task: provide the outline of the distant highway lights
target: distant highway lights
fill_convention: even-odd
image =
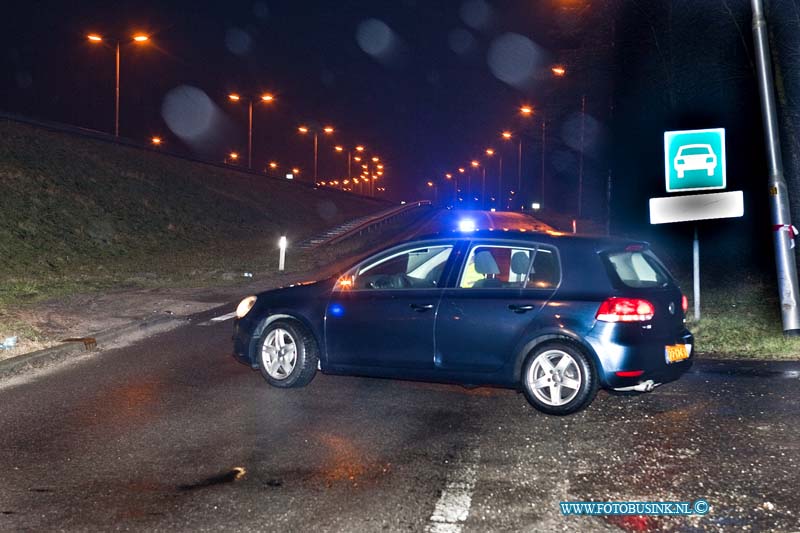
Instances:
[[[318,175],[318,137],[319,131],[313,128],[313,130],[306,126],[302,125],[298,127],[298,132],[303,135],[313,132],[314,152],[314,173],[313,177],[316,182]],[[326,126],[322,128],[322,133],[327,135],[331,135],[335,132],[335,128],[331,126]]]
[[[246,97],[248,104],[248,169],[252,169],[252,142],[253,120],[253,97]],[[271,93],[264,93],[258,97],[258,100],[267,104],[274,102],[275,98]],[[228,99],[233,102],[239,102],[243,98],[240,94],[232,93],[228,95]]]
[[[150,140],[151,144],[155,147],[159,147],[163,144],[163,140],[161,137],[157,136],[153,136]]]
[[[267,163],[267,168],[264,172],[268,175],[272,174],[274,177],[276,174],[276,172],[279,167],[279,164],[275,161],[271,161]]]
[[[119,137],[119,118],[120,96],[120,59],[121,41],[115,38],[116,44],[115,67],[115,122],[114,133],[115,137]],[[130,41],[138,45],[142,45],[150,40],[149,36],[144,34],[139,33],[132,36]],[[102,44],[105,38],[99,34],[94,33],[87,35],[88,41],[93,44]]]
[[[232,151],[225,155],[224,162],[226,164],[237,164],[239,159],[239,155],[236,151]]]

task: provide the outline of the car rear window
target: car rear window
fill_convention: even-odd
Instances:
[[[667,285],[671,278],[658,259],[648,250],[612,252],[606,254],[609,264],[622,283],[629,287],[636,288],[643,288],[662,287]]]

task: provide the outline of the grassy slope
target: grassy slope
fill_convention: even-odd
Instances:
[[[76,137],[9,122],[0,122],[0,299],[0,306],[81,290],[166,283],[201,283],[209,276],[255,269],[268,253],[271,259],[279,235],[286,234],[293,243],[341,221],[385,208],[386,204],[245,174],[100,141]]]

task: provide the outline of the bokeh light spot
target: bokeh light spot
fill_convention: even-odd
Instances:
[[[476,41],[470,32],[462,28],[458,28],[448,32],[448,44],[451,50],[455,53],[463,56],[471,52],[476,47]]]
[[[461,5],[459,13],[465,24],[475,29],[486,29],[490,24],[492,16],[492,8],[485,0],[467,0]]]
[[[252,37],[245,31],[238,28],[230,28],[226,31],[225,40],[226,47],[229,51],[237,55],[243,55],[249,52],[252,46]]]
[[[523,88],[533,81],[537,69],[545,57],[542,50],[528,38],[522,35],[514,33],[506,33],[495,39],[490,46],[488,53],[488,62],[491,72],[501,81],[518,88]]]
[[[359,24],[356,34],[356,39],[359,45],[364,52],[376,58],[385,58],[391,51],[396,39],[394,33],[388,25],[381,21],[376,19],[369,19]]]

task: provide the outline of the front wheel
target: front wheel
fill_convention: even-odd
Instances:
[[[287,320],[279,320],[272,323],[263,331],[258,345],[259,363],[259,368],[263,377],[273,386],[282,388],[301,387],[307,385],[313,378],[317,370],[318,358],[318,347],[313,335],[299,323]]]
[[[523,390],[529,402],[538,410],[551,415],[566,415],[574,413],[588,406],[595,397],[598,387],[598,379],[593,364],[581,350],[569,344],[561,342],[553,342],[539,347],[529,355],[523,368],[522,377]]]

